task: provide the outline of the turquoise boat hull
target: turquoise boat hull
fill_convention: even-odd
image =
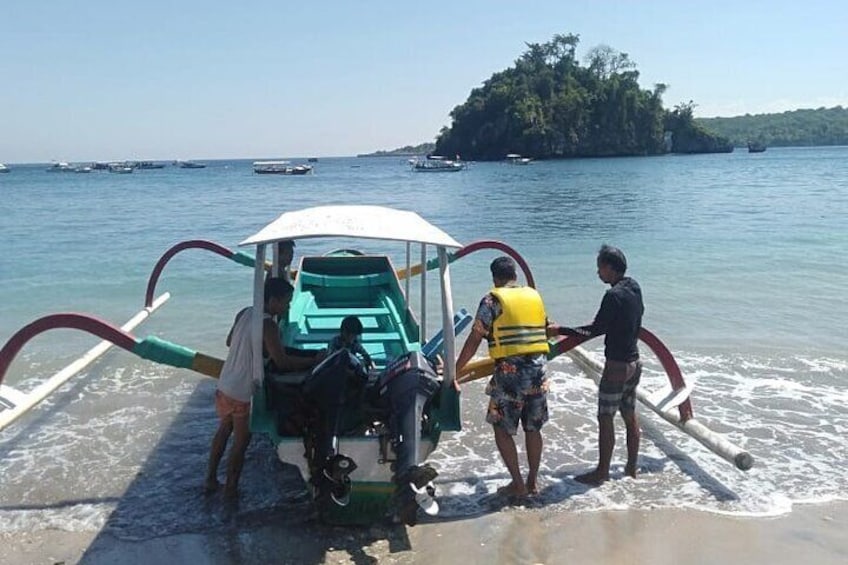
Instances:
[[[296,465],[313,492],[322,520],[336,524],[369,524],[392,515],[397,496],[397,472],[396,433],[392,434],[385,397],[387,386],[380,386],[388,366],[407,359],[422,359],[422,336],[416,316],[407,306],[398,278],[388,257],[346,253],[304,258],[294,283],[295,291],[287,319],[281,322],[281,334],[286,345],[305,350],[321,351],[338,332],[342,321],[346,316],[357,316],[363,325],[361,343],[377,366],[368,374],[370,392],[353,404],[348,403],[341,410],[334,439],[334,452],[351,459],[356,467],[350,474],[349,502],[343,507],[320,493],[318,476],[324,461],[309,432],[298,418],[293,418],[291,397],[299,395],[314,374],[269,375],[252,400],[251,432],[267,434],[274,443],[278,456],[283,462]],[[423,463],[438,444],[441,432],[460,429],[458,393],[452,388],[440,384],[414,399],[415,441],[407,444],[406,460],[413,459],[415,464]],[[375,403],[384,409],[374,409]]]

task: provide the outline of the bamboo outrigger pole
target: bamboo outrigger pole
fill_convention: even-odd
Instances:
[[[733,464],[740,470],[747,471],[753,466],[754,460],[751,454],[738,447],[721,435],[714,432],[692,417],[683,421],[673,406],[663,410],[651,401],[641,388],[637,387],[636,396],[639,401],[652,410],[665,420],[689,435],[715,453]],[[588,355],[582,347],[576,347],[566,353],[596,382],[599,382],[603,368],[602,364]]]
[[[655,401],[639,387],[636,391],[636,396],[639,401],[670,423],[697,440],[703,445],[741,470],[747,471],[753,466],[754,460],[750,454],[732,443],[721,435],[714,432],[695,419],[688,395],[689,390],[684,382],[678,366],[672,355],[658,338],[646,329],[642,328],[639,338],[656,354],[668,376],[672,388],[669,397],[660,401]],[[570,336],[552,341],[548,359],[567,353],[597,384],[600,380],[603,365],[591,357],[579,345],[589,338],[575,337]],[[494,370],[494,362],[490,357],[467,364],[460,372],[457,379],[462,384],[491,375]]]

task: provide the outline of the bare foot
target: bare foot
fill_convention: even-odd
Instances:
[[[539,490],[538,485],[535,481],[531,482],[527,481],[526,486],[527,492],[529,496],[535,496],[539,494]]]
[[[637,474],[637,467],[635,463],[633,464],[628,463],[625,467],[624,470],[625,475],[635,479]]]
[[[528,495],[528,491],[523,483],[516,484],[512,482],[507,485],[497,489],[497,494],[501,496],[512,497],[524,497]]]
[[[583,484],[594,486],[599,486],[604,482],[609,479],[608,474],[603,475],[596,469],[594,471],[580,475],[574,477],[574,480]]]
[[[213,479],[207,479],[204,485],[203,493],[207,495],[212,494],[218,490],[222,486],[217,480]]]

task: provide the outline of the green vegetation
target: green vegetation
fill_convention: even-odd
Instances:
[[[363,154],[356,155],[357,157],[408,156],[415,156],[431,154],[435,150],[436,144],[429,141],[415,146],[408,145],[403,147],[388,151],[384,150],[380,150],[373,153]]]
[[[735,146],[744,146],[751,140],[772,146],[848,145],[848,109],[837,106],[833,108],[802,109],[780,113],[750,115],[722,118],[700,118],[694,121],[698,124],[728,138]]]
[[[680,105],[671,113],[663,108],[661,98],[667,86],[659,83],[651,90],[640,89],[638,82],[639,74],[628,55],[602,45],[589,50],[584,67],[574,58],[579,36],[557,34],[548,44],[531,43],[513,66],[497,73],[471,92],[467,100],[451,111],[452,125],[442,129],[437,139],[435,151],[443,155],[461,155],[464,159],[499,160],[509,153],[541,158],[662,154],[669,150],[686,153],[733,150],[726,140],[716,138],[693,121],[692,103]],[[671,148],[666,146],[665,131],[672,131]]]
[[[682,103],[676,106],[674,110],[666,114],[665,125],[667,131],[673,132],[670,152],[675,153],[703,153],[732,152],[734,146],[728,139],[715,135],[706,128],[696,122],[693,117],[694,104],[691,100],[687,103]]]

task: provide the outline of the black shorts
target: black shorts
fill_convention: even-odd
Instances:
[[[624,414],[635,412],[636,388],[640,381],[642,366],[639,360],[632,362],[623,362],[607,360],[605,364],[599,387],[598,402],[598,416],[615,415],[619,409]]]

